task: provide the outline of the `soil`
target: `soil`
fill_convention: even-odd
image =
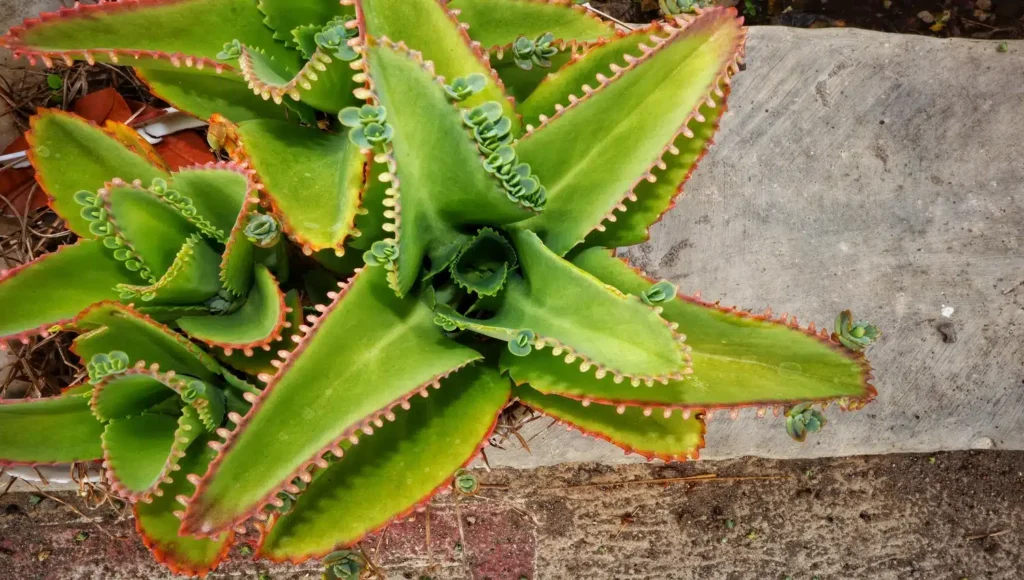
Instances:
[[[748,459],[718,462],[614,467],[590,464],[566,465],[527,472],[500,470],[478,474],[486,485],[477,497],[455,499],[451,494],[434,499],[428,511],[391,526],[384,535],[368,539],[362,546],[389,579],[437,580],[606,579],[676,579],[729,580],[750,579],[995,580],[1020,578],[1024,555],[1024,452],[985,451],[922,455],[879,456],[801,461]],[[0,499],[0,579],[132,580],[170,578],[151,559],[134,535],[132,522],[108,508],[89,513],[72,493],[58,496],[98,521],[92,522],[48,498],[32,506],[29,493],[9,494]],[[255,564],[236,547],[231,561],[208,577],[256,579],[261,572],[275,580],[320,578],[315,562],[294,567]],[[592,484],[690,476],[715,472],[721,479],[698,483],[599,485]],[[762,480],[725,480],[752,476],[777,478]],[[254,533],[242,538],[251,545]]]
[[[920,34],[941,37],[965,37],[991,39],[1024,39],[1024,0],[889,0],[767,0],[715,0],[716,4],[734,5],[745,17],[748,24],[755,25],[769,24],[805,28],[852,27],[897,33]],[[597,9],[625,22],[648,22],[659,17],[657,0],[594,0],[591,4]],[[931,15],[922,17],[924,11]]]

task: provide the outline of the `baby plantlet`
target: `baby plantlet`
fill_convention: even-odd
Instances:
[[[612,249],[645,241],[711,143],[741,61],[746,32],[733,9],[709,9],[624,34],[575,6],[536,0],[344,0],[123,0],[65,9],[13,28],[1,42],[18,56],[43,64],[80,59],[131,65],[160,98],[211,123],[207,140],[232,160],[170,172],[105,130],[61,111],[40,111],[29,136],[36,176],[78,242],[1,275],[0,343],[74,331],[73,349],[90,374],[59,397],[0,403],[0,457],[5,465],[101,460],[112,489],[134,507],[139,532],[156,559],[177,573],[202,576],[222,562],[237,532],[259,520],[259,557],[296,563],[325,556],[328,578],[353,578],[366,563],[345,549],[445,490],[471,495],[480,483],[464,469],[486,443],[502,410],[514,399],[569,426],[643,456],[669,461],[696,458],[704,443],[706,417],[718,409],[785,409],[795,436],[818,429],[825,421],[807,403],[858,408],[876,396],[862,352],[878,330],[842,317],[834,337],[784,315],[756,314],[681,294],[672,283],[650,279],[614,254]]]

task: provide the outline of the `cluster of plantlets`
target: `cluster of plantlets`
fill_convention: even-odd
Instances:
[[[745,31],[733,10],[713,9],[623,34],[577,7],[535,0],[362,0],[340,4],[306,0],[126,0],[61,10],[11,30],[2,44],[32,61],[105,61],[132,65],[153,91],[179,109],[210,121],[209,142],[231,160],[167,172],[130,132],[109,132],[62,112],[42,111],[31,123],[32,161],[53,208],[80,240],[0,277],[0,338],[17,341],[58,331],[78,332],[73,349],[90,375],[55,398],[0,404],[0,456],[8,463],[30,464],[101,460],[113,489],[134,506],[138,530],[156,558],[178,573],[204,575],[223,559],[237,532],[255,524],[261,535],[257,556],[293,563],[330,554],[415,509],[455,480],[458,493],[473,493],[479,482],[460,470],[475,458],[511,399],[649,459],[697,458],[711,410],[838,403],[856,409],[874,397],[869,365],[854,349],[869,332],[851,321],[842,340],[791,319],[721,307],[651,279],[614,255],[614,248],[644,242],[651,224],[670,208],[716,131],[743,51]],[[336,577],[351,573],[352,561],[336,555],[328,563]],[[814,415],[800,413],[802,431],[814,430]]]

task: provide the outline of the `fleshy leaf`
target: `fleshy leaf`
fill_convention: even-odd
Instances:
[[[641,56],[629,56],[622,67],[609,68],[610,77],[598,76],[595,89],[583,89],[584,94],[520,140],[517,147],[520,156],[543,180],[549,194],[544,213],[520,224],[538,233],[555,253],[564,254],[595,228],[601,230],[603,221],[616,219],[614,212],[627,209],[623,202],[637,197],[633,190],[659,164],[680,134],[690,137],[689,122],[703,118],[698,110],[737,68],[745,34],[733,10],[708,9],[682,30],[668,28],[668,36],[651,35],[653,48],[641,44]],[[630,142],[626,150],[620,145]]]
[[[602,38],[613,38],[616,30],[611,22],[605,22],[582,7],[566,2],[539,0],[452,0],[448,5],[461,23],[469,24],[469,36],[488,50],[508,48],[520,34],[532,39],[547,33],[552,33],[558,46],[574,43],[586,44]]]
[[[159,197],[142,187],[138,182],[131,184],[115,179],[98,192],[98,196],[113,228],[113,232],[123,237],[125,247],[130,248],[139,258],[143,265],[158,276],[167,271],[174,263],[185,241],[199,230],[187,220],[173,207],[163,202]]]
[[[444,312],[457,326],[514,343],[519,355],[528,352],[527,345],[539,350],[546,346],[553,348],[551,354],[571,364],[580,359],[579,370],[586,373],[595,367],[599,376],[611,375],[620,382],[627,377],[634,384],[681,377],[689,371],[682,340],[656,312],[635,296],[627,296],[560,258],[543,245],[533,232],[514,232],[513,238],[524,277],[510,276],[493,318],[479,320]]]
[[[201,303],[217,294],[221,287],[220,279],[219,254],[198,234],[194,234],[185,241],[171,265],[156,283],[147,286],[120,284],[117,287],[123,301],[140,297],[144,303],[158,305],[185,305]]]
[[[598,73],[608,76],[612,73],[611,67],[623,65],[627,55],[635,56],[643,53],[638,45],[649,43],[651,34],[666,35],[666,30],[662,24],[654,23],[622,36],[597,42],[581,54],[576,54],[566,63],[553,65],[548,76],[530,93],[528,98],[518,103],[517,109],[523,117],[524,124],[536,126],[541,123],[540,115],[553,116],[559,108],[570,103],[570,95],[580,95],[583,85],[595,85]]]
[[[478,234],[460,253],[451,266],[450,271],[453,280],[462,287],[481,295],[494,296],[501,290],[508,274],[517,264],[516,254],[510,243],[496,231],[489,228],[482,228]]]
[[[250,192],[250,183],[247,170],[235,164],[220,163],[183,168],[172,175],[168,188],[189,200],[188,205],[193,208],[196,216],[209,224],[215,234],[210,237],[224,243],[228,234],[234,226]]]
[[[421,52],[424,60],[432,62],[437,75],[449,80],[481,73],[489,80],[485,87],[461,103],[467,107],[474,107],[489,101],[499,102],[505,115],[512,121],[512,130],[515,135],[521,133],[521,124],[511,101],[507,99],[499,78],[493,71],[480,45],[472,41],[454,17],[440,0],[356,0],[356,6],[363,38],[371,37],[379,40],[388,39]]]
[[[189,447],[187,455],[179,461],[179,470],[170,474],[171,481],[163,483],[158,488],[159,493],[150,503],[140,502],[134,505],[137,530],[156,560],[175,573],[193,576],[203,576],[224,560],[234,539],[234,532],[228,532],[216,539],[203,539],[179,535],[181,505],[178,498],[187,497],[193,493],[195,486],[188,481],[189,476],[198,477],[205,473],[216,452],[206,445],[214,440],[208,436],[202,436]]]
[[[394,126],[392,173],[383,175],[391,182],[391,198],[384,203],[393,208],[384,214],[395,219],[398,254],[394,285],[401,296],[413,286],[425,255],[431,255],[432,267],[445,267],[436,263],[435,256],[446,252],[452,258],[459,247],[451,244],[457,233],[456,226],[467,224],[498,224],[514,222],[533,214],[510,199],[498,187],[499,182],[484,169],[481,157],[470,140],[457,108],[446,100],[442,83],[432,76],[415,54],[399,52],[387,45],[364,47],[377,104],[387,110],[387,122]]]
[[[428,387],[457,369],[481,357],[474,351],[447,339],[433,323],[431,310],[416,300],[399,300],[388,288],[383,268],[368,268],[357,273],[314,324],[274,377],[260,376],[269,384],[250,412],[240,422],[189,505],[182,531],[207,535],[228,529],[259,509],[296,476],[303,474],[329,450],[340,452],[339,443],[355,436],[359,429],[371,434],[373,423],[394,416],[390,410],[418,392],[425,395]]]
[[[246,234],[245,229],[250,217],[256,209],[258,198],[250,197],[246,201],[231,230],[220,264],[220,278],[226,289],[236,296],[244,296],[252,284],[256,254],[256,245]]]
[[[284,66],[297,70],[297,53],[274,41],[272,31],[263,24],[263,15],[252,0],[178,0],[174,1],[122,0],[94,5],[78,5],[26,21],[24,25],[13,28],[0,42],[17,55],[36,56],[43,58],[77,58],[133,64],[133,58],[143,58],[145,63],[164,67],[223,66],[217,60],[226,42],[236,39],[245,44],[263,47]]]
[[[335,17],[353,14],[353,9],[337,2],[316,0],[259,0],[258,8],[265,16],[264,23],[274,31],[274,37],[289,46],[295,46],[292,31],[298,27],[308,25],[323,26]]]
[[[100,459],[103,451],[99,441],[104,427],[91,413],[88,396],[66,394],[55,398],[9,401],[0,401],[0,464],[51,464]]]
[[[88,121],[63,111],[44,109],[30,120],[31,130],[27,135],[32,163],[36,171],[36,179],[50,198],[50,205],[65,221],[67,227],[80,236],[88,238],[97,237],[88,230],[90,222],[80,215],[81,206],[73,200],[78,191],[97,192],[112,177],[119,176],[130,181],[140,179],[147,183],[156,178],[167,178],[168,174],[144,157],[137,154],[118,141],[114,136]]]
[[[303,310],[298,298],[298,291],[292,290],[285,297],[287,315],[285,324],[281,332],[282,338],[270,344],[270,350],[256,349],[247,354],[242,351],[237,351],[228,355],[220,351],[215,351],[219,358],[233,368],[253,376],[264,373],[271,374],[276,371],[271,362],[280,358],[280,351],[290,352],[298,346],[290,337],[297,332],[304,319]],[[332,280],[331,287],[336,288],[336,284]]]
[[[235,349],[247,351],[270,344],[276,340],[280,340],[287,310],[283,293],[279,288],[274,277],[265,266],[257,264],[254,284],[241,307],[229,314],[219,316],[185,317],[177,321],[180,328],[192,338],[223,349],[229,353]]]
[[[788,405],[808,401],[823,402],[847,398],[855,408],[875,397],[875,389],[870,384],[870,368],[862,356],[850,352],[810,329],[804,330],[793,320],[777,320],[705,302],[695,297],[681,296],[663,305],[663,317],[675,323],[687,334],[687,345],[692,348],[693,374],[683,380],[652,388],[634,388],[626,384],[617,384],[609,377],[598,379],[568,370],[539,353],[508,361],[510,374],[518,384],[527,383],[541,392],[597,402],[647,407],[669,407],[689,409],[711,409],[725,407]],[[573,261],[576,265],[624,292],[636,294],[649,287],[652,281],[606,251],[594,248],[583,252]]]
[[[217,113],[234,122],[241,122],[254,119],[297,120],[298,116],[287,108],[254,94],[241,76],[218,74],[208,69],[204,71],[154,68],[142,66],[134,69],[154,94],[179,109],[201,119],[208,119]]]
[[[536,410],[573,426],[585,434],[608,441],[622,448],[629,453],[635,453],[650,459],[658,458],[668,461],[698,458],[699,450],[704,447],[705,424],[701,416],[675,416],[659,412],[654,414],[636,407],[591,404],[584,406],[577,401],[554,395],[545,395],[528,387],[518,387],[514,392],[522,403]]]
[[[368,533],[409,512],[448,484],[455,471],[470,462],[494,426],[498,414],[509,398],[509,381],[494,370],[475,366],[461,371],[443,381],[441,388],[426,399],[413,400],[408,411],[397,413],[394,421],[347,449],[340,460],[316,476],[294,505],[292,511],[271,521],[261,544],[260,555],[277,561],[288,560],[295,562],[322,556],[336,547],[353,545]]]
[[[340,249],[347,238],[358,233],[354,227],[368,158],[349,142],[346,133],[332,134],[283,122],[269,121],[250,121],[237,126],[239,141],[238,156],[247,160],[257,172],[265,188],[263,192],[282,221],[286,232],[298,243],[313,250]]]
[[[67,322],[95,302],[114,299],[119,296],[114,286],[119,283],[135,284],[141,281],[112,256],[109,250],[96,240],[82,240],[73,245],[62,246],[55,252],[41,256],[31,263],[13,269],[0,272],[0,304],[7,304],[0,312],[0,340],[46,333],[51,326]]]
[[[322,111],[336,111],[355,102],[352,92],[354,86],[350,64],[342,59],[328,54],[321,48],[317,49],[303,67],[296,72],[291,72],[261,50],[251,47],[243,47],[239,61],[241,73],[254,93],[280,104],[286,96],[295,101],[300,101]]]
[[[128,354],[132,365],[142,361],[146,364],[153,365],[165,372],[171,371],[210,380],[221,375],[221,367],[218,362],[186,338],[127,306],[111,302],[104,302],[95,305],[81,313],[68,327],[83,333],[74,340],[71,350],[83,361],[87,361],[97,354],[122,351]]]
[[[106,377],[94,386],[90,405],[95,416],[101,421],[108,422],[142,414],[144,412],[174,396],[174,392],[168,389],[164,384],[147,373],[135,372],[126,372]]]
[[[178,424],[177,417],[161,414],[143,414],[107,423],[102,438],[107,478],[115,491],[122,497],[135,501],[151,493],[170,469],[173,448]]]

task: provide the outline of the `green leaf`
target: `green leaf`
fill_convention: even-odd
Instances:
[[[35,464],[50,464],[94,460],[102,457],[103,451],[99,441],[104,427],[91,413],[88,398],[81,395],[64,395],[55,398],[11,401],[0,401],[0,464],[22,463]]]
[[[199,304],[216,295],[221,288],[220,275],[220,255],[198,234],[193,234],[183,244],[171,265],[156,283],[148,285],[137,285],[119,284],[117,288],[122,296],[133,295],[132,298],[139,297],[147,304],[160,305],[188,305]]]
[[[243,46],[239,64],[241,72],[252,91],[279,104],[287,97],[294,101],[299,101],[325,112],[334,112],[357,102],[352,92],[355,87],[352,70],[348,62],[338,57],[329,55],[322,49],[318,48],[298,72],[290,70],[256,47]]]
[[[302,306],[299,301],[297,290],[292,290],[285,295],[285,303],[287,307],[286,326],[281,332],[281,339],[271,343],[269,350],[257,349],[248,354],[241,351],[236,351],[229,355],[225,354],[221,351],[215,351],[218,357],[229,366],[252,376],[256,376],[262,373],[272,374],[276,371],[271,362],[280,358],[279,351],[292,352],[298,345],[290,338],[299,332],[299,326],[303,324],[304,316]],[[337,287],[336,282],[331,282],[332,289]]]
[[[342,132],[334,134],[277,121],[253,121],[239,124],[237,131],[244,157],[258,173],[265,187],[263,191],[282,220],[286,232],[299,244],[314,250],[341,249],[344,241],[354,233],[354,225],[359,205],[367,156],[361,153]]]
[[[0,310],[0,340],[42,333],[54,325],[66,322],[93,303],[117,298],[116,283],[136,283],[140,281],[110,254],[100,241],[82,240],[75,244],[60,247],[57,251],[40,257],[28,264],[0,273],[0,304],[12,305]]]
[[[148,365],[156,364],[163,372],[173,371],[211,381],[220,375],[221,367],[213,358],[183,336],[126,306],[117,303],[105,302],[93,306],[77,317],[69,327],[82,333],[73,343],[72,350],[82,361],[89,361],[95,354],[122,351],[128,354],[132,365],[141,360]]]
[[[590,43],[602,38],[612,38],[615,34],[614,24],[605,22],[582,7],[564,3],[539,0],[452,0],[448,5],[460,22],[468,24],[470,37],[489,50],[510,46],[520,34],[532,39],[549,32],[554,35],[556,44],[560,46],[564,43]]]
[[[585,84],[594,88],[598,86],[597,75],[612,76],[612,65],[625,66],[627,55],[635,56],[643,54],[638,44],[651,44],[650,36],[655,33],[664,35],[664,27],[660,24],[656,23],[636,30],[626,35],[596,44],[564,65],[552,67],[550,75],[537,85],[527,98],[519,103],[517,109],[522,116],[524,124],[537,126],[541,123],[540,115],[554,116],[558,106],[567,106],[570,102],[570,95],[581,97],[585,94],[582,88]]]
[[[216,539],[201,539],[179,534],[180,520],[176,513],[183,509],[176,498],[191,495],[196,487],[187,480],[189,475],[202,476],[216,454],[207,444],[213,439],[208,436],[201,436],[189,448],[186,456],[179,461],[180,470],[173,472],[170,477],[172,481],[161,484],[159,488],[160,494],[153,498],[152,503],[138,502],[133,507],[136,519],[136,527],[148,549],[152,552],[156,560],[175,573],[193,576],[203,576],[224,560],[234,539],[234,532],[229,532]]]
[[[189,204],[195,211],[196,217],[208,222],[217,235],[212,237],[223,243],[234,226],[250,192],[250,183],[245,169],[235,164],[218,163],[218,164],[183,168],[172,174],[168,188],[177,192],[189,200]]]
[[[256,211],[257,205],[255,198],[251,198],[239,213],[236,221],[230,233],[222,258],[220,266],[220,278],[225,288],[236,296],[242,296],[247,293],[252,284],[257,249],[255,244],[246,234],[245,229],[250,215]]]
[[[354,14],[353,9],[337,2],[317,0],[259,0],[258,6],[260,11],[265,15],[264,21],[274,32],[274,37],[289,46],[295,46],[294,39],[291,33],[297,27],[307,25],[324,26],[335,17]]]
[[[456,108],[445,99],[442,85],[412,56],[383,46],[367,46],[365,54],[379,103],[387,112],[387,122],[396,128],[392,143],[395,169],[400,185],[392,185],[392,205],[398,227],[397,291],[403,296],[412,286],[425,255],[449,253],[453,259],[458,247],[451,245],[459,225],[478,224],[492,225],[515,222],[532,214],[511,200],[499,189],[498,180],[487,173]]]
[[[565,49],[550,57],[551,67],[546,68],[534,66],[529,70],[525,70],[515,63],[514,54],[510,51],[504,52],[501,58],[493,54],[491,61],[493,67],[505,85],[507,93],[517,101],[517,113],[523,117],[524,125],[532,123],[524,114],[522,108],[532,94],[539,86],[543,86],[549,76],[569,63],[572,55],[569,49]],[[537,124],[535,119],[532,124]]]
[[[102,436],[107,477],[115,491],[123,497],[135,500],[146,495],[157,486],[172,464],[172,449],[178,424],[176,417],[162,414],[143,414],[111,422],[107,425]]]
[[[216,73],[208,69],[202,71],[173,69],[169,70],[148,66],[139,66],[134,69],[154,94],[179,109],[201,119],[209,119],[216,113],[236,123],[256,119],[267,119],[282,120],[291,118],[293,123],[298,121],[298,116],[287,108],[255,95],[240,76]]]
[[[516,254],[511,244],[496,231],[489,228],[482,228],[471,242],[465,246],[451,266],[450,271],[453,280],[464,288],[483,296],[494,296],[502,289],[508,274],[517,264]]]
[[[365,535],[431,497],[451,480],[453,473],[472,459],[491,430],[509,395],[508,381],[495,371],[484,367],[470,367],[445,380],[441,388],[426,399],[414,400],[409,411],[397,414],[396,420],[346,450],[342,459],[317,475],[295,504],[291,512],[273,521],[260,549],[260,555],[276,560],[298,561],[324,554],[336,546],[351,546]]]
[[[110,61],[109,52],[117,53],[122,64],[130,64],[135,51],[142,51],[141,57],[157,57],[171,61],[171,54],[178,55],[179,65],[193,66],[182,55],[216,60],[225,43],[236,39],[245,44],[259,46],[283,64],[297,70],[297,53],[274,41],[272,31],[263,24],[263,15],[251,0],[179,0],[171,2],[133,2],[105,3],[62,10],[59,17],[33,19],[14,29],[6,40],[7,47],[14,51],[32,55],[48,55],[53,58],[61,57],[84,58],[83,53],[87,51],[94,60]],[[166,68],[173,65],[159,63]]]
[[[388,290],[383,268],[369,268],[358,273],[327,310],[275,377],[261,377],[270,382],[252,411],[242,421],[189,506],[183,530],[207,534],[227,529],[263,505],[299,472],[358,430],[372,431],[371,421],[390,415],[390,408],[428,387],[432,382],[481,357],[474,351],[447,339],[432,322],[433,312],[417,300],[401,300]]]
[[[183,244],[199,230],[190,223],[174,208],[166,204],[148,190],[132,184],[117,182],[102,189],[99,196],[117,233],[121,234],[131,249],[140,257],[143,264],[159,276],[174,265]]]
[[[488,61],[480,47],[471,45],[469,37],[459,28],[459,24],[440,0],[356,0],[362,16],[361,28],[364,38],[368,35],[379,40],[386,38],[395,43],[403,42],[411,48],[422,53],[422,59],[433,62],[435,74],[449,80],[481,73],[489,80],[485,87],[461,103],[464,107],[471,108],[489,101],[500,102],[503,112],[512,122],[512,132],[519,135],[522,126],[511,102],[507,100],[502,86],[495,81]]]
[[[140,372],[131,369],[123,373],[111,375],[105,378],[94,387],[90,403],[94,415],[101,421],[108,422],[142,414],[144,412],[176,395],[163,383],[146,372]]]
[[[74,201],[74,195],[81,190],[96,192],[115,176],[130,182],[138,178],[147,183],[158,177],[166,178],[167,174],[145,158],[133,152],[106,131],[83,119],[62,111],[44,109],[30,120],[31,129],[27,136],[31,146],[30,155],[37,179],[50,198],[50,205],[65,221],[68,228],[78,235],[87,238],[97,237],[89,231],[89,221],[79,215],[82,207]]]
[[[662,406],[703,409],[722,407],[786,405],[807,401],[827,401],[845,398],[866,402],[875,396],[875,389],[868,383],[870,370],[863,358],[807,331],[751,314],[682,296],[663,304],[665,318],[679,324],[692,350],[693,374],[683,380],[652,388],[637,388],[568,371],[543,356],[533,355],[508,361],[510,373],[517,383],[527,383],[542,392],[607,403],[657,407]],[[583,251],[574,261],[576,265],[624,292],[640,293],[653,282],[601,248]]]
[[[579,370],[585,372],[596,366],[597,374],[631,378],[635,384],[671,377],[680,379],[687,370],[681,340],[658,314],[635,296],[627,296],[560,258],[543,245],[534,233],[521,231],[512,234],[524,277],[510,277],[493,318],[479,320],[447,314],[458,326],[507,341],[520,338],[523,332],[531,333],[518,347],[552,348],[552,354],[570,363],[580,360]]]
[[[236,349],[249,351],[280,339],[287,312],[284,295],[270,271],[264,265],[257,265],[254,285],[240,308],[229,314],[218,316],[186,317],[179,319],[177,323],[181,330],[194,339],[222,348],[229,353]]]
[[[622,202],[635,196],[633,189],[659,161],[679,135],[688,133],[687,123],[696,118],[698,108],[731,71],[743,42],[744,33],[739,22],[725,9],[706,10],[682,31],[675,29],[659,43],[607,80],[519,141],[517,149],[522,161],[529,164],[548,189],[548,202],[544,213],[521,224],[541,235],[547,245],[557,253],[564,254],[604,221],[616,218],[613,211],[626,209]]]
[[[701,417],[666,416],[660,412],[646,416],[643,410],[637,407],[618,407],[598,404],[582,405],[577,401],[554,395],[545,395],[527,387],[518,387],[514,392],[522,403],[553,418],[570,424],[586,434],[609,441],[629,452],[638,454],[650,459],[658,458],[668,461],[698,458],[699,450],[704,447],[705,424]]]

